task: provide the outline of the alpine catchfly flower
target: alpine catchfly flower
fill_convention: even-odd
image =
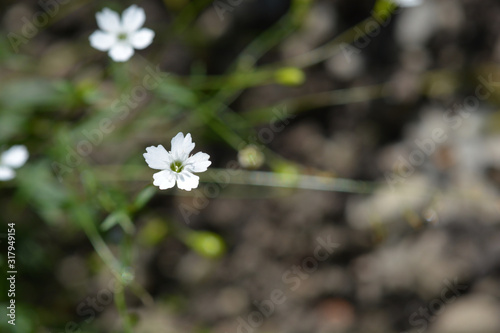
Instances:
[[[157,186],[162,190],[174,187],[176,183],[179,188],[188,191],[198,187],[199,181],[199,177],[193,174],[206,171],[211,164],[210,157],[208,154],[201,152],[189,156],[195,145],[192,141],[190,132],[185,137],[181,131],[171,141],[171,152],[167,151],[162,145],[148,147],[143,155],[149,167],[153,169],[163,170],[152,175],[154,180],[153,184]]]
[[[1,154],[0,157],[0,181],[6,181],[10,180],[14,178],[16,174],[15,169],[22,167],[28,159],[29,155],[27,148],[23,145],[15,145]]]
[[[132,5],[123,12],[121,19],[117,13],[107,8],[96,14],[97,23],[100,29],[91,34],[89,38],[91,46],[100,51],[108,51],[109,56],[116,62],[123,62],[128,60],[134,53],[134,49],[143,49],[151,44],[155,34],[154,31],[147,28],[142,28],[146,18],[144,10],[136,5]]]

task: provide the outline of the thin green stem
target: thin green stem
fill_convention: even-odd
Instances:
[[[184,32],[188,27],[192,26],[192,22],[196,19],[196,17],[199,13],[201,11],[207,6],[213,2],[213,0],[199,0],[197,1],[190,1],[186,6],[180,13],[176,18],[169,29],[174,34],[178,35]]]
[[[104,262],[115,276],[116,277],[121,280],[122,265],[118,261],[102,238],[93,222],[86,218],[80,218],[80,223],[87,237],[90,241],[96,252],[99,256]]]
[[[126,333],[133,333],[132,324],[132,322],[127,309],[125,295],[125,287],[122,281],[120,279],[119,282],[119,286],[116,291],[115,294],[115,304],[121,317],[123,321],[124,331]]]
[[[255,186],[291,188],[337,192],[360,193],[368,193],[372,191],[378,183],[374,182],[360,181],[323,175],[319,173],[315,175],[311,175],[298,172],[290,173],[272,172],[241,170],[232,170],[212,168],[208,172],[199,174],[201,182],[214,182],[214,179],[227,179],[226,184]],[[98,176],[99,179],[113,182],[120,181],[149,181],[151,176],[144,172],[146,167],[133,165],[127,167],[123,166],[108,165],[101,167],[101,172]],[[229,174],[232,177],[219,177],[216,175]],[[123,172],[115,172],[118,168]]]
[[[260,171],[254,171],[240,170],[230,180],[231,184],[274,187],[291,188],[297,189],[312,190],[335,192],[358,193],[364,194],[373,192],[377,184],[373,182],[359,181],[348,179],[333,177],[310,175],[291,173],[280,173]],[[214,175],[228,171],[224,170],[211,169],[207,176]]]
[[[385,96],[384,88],[386,83],[368,86],[356,87],[323,92],[300,96],[285,100],[277,104],[247,111],[241,113],[241,117],[251,125],[254,126],[270,121],[277,116],[272,111],[286,106],[286,110],[288,114],[297,114],[306,111],[323,107],[363,102],[383,97]]]
[[[132,333],[132,324],[131,319],[126,308],[125,296],[124,291],[125,288],[123,275],[124,273],[123,265],[118,261],[100,235],[87,210],[83,207],[77,205],[76,212],[76,217],[99,257],[103,260],[117,280],[119,287],[116,291],[115,296],[115,303],[123,321],[125,330],[126,333]],[[144,296],[148,294],[136,287],[133,290],[140,291],[139,295],[143,301],[150,303],[150,299]],[[126,254],[125,259],[129,258]]]
[[[342,51],[341,46],[345,44],[351,44],[371,33],[374,29],[381,28],[380,20],[388,21],[393,12],[389,12],[387,17],[379,18],[371,16],[360,22],[353,27],[338,36],[329,42],[313,50],[303,54],[268,65],[260,67],[263,69],[277,68],[285,66],[292,66],[300,68],[303,68],[311,66],[321,62],[333,56]],[[368,25],[367,23],[372,23],[377,23]]]

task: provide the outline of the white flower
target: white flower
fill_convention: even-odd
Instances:
[[[132,5],[123,12],[121,21],[118,13],[106,8],[96,14],[97,23],[100,29],[91,34],[89,38],[91,46],[101,51],[108,51],[109,56],[116,62],[123,62],[128,60],[134,53],[134,49],[143,49],[151,44],[155,33],[151,30],[147,28],[142,28],[146,18],[144,10],[136,5]]]
[[[209,160],[210,156],[202,151],[190,156],[189,155],[195,146],[189,133],[184,137],[183,133],[179,132],[171,141],[171,151],[169,152],[161,145],[155,147],[153,146],[146,148],[147,153],[143,155],[149,167],[153,169],[162,170],[153,175],[154,180],[153,184],[157,186],[162,190],[174,187],[177,181],[177,186],[181,189],[188,191],[199,186],[199,177],[193,174],[206,171],[211,164]]]
[[[423,2],[423,0],[392,0],[394,3],[401,7],[413,7],[421,5]]]
[[[14,169],[19,168],[24,165],[27,160],[29,156],[27,149],[24,145],[15,145],[0,155],[0,181],[6,181],[10,180],[14,178],[16,173]]]

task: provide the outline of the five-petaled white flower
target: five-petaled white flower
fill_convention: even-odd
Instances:
[[[171,141],[171,151],[169,152],[161,145],[148,147],[143,155],[149,167],[153,169],[162,170],[153,175],[154,180],[153,184],[157,186],[162,190],[174,187],[177,181],[177,186],[181,189],[189,191],[197,187],[199,183],[199,177],[193,174],[206,171],[211,164],[209,160],[210,156],[202,151],[190,156],[189,155],[196,145],[192,141],[190,132],[185,137],[181,131]]]
[[[118,13],[106,8],[96,14],[97,23],[100,29],[91,34],[89,38],[91,46],[101,51],[108,51],[109,56],[116,62],[123,62],[128,60],[134,53],[134,49],[143,49],[150,45],[154,37],[155,33],[151,30],[147,28],[142,28],[146,18],[144,10],[136,5],[132,5],[123,12],[121,21]]]
[[[15,145],[1,154],[0,159],[0,181],[6,181],[10,180],[14,178],[16,174],[15,169],[19,168],[24,165],[28,158],[29,154],[27,148],[23,145]]]

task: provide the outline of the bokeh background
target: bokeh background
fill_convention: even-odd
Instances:
[[[88,37],[96,28],[95,13],[105,7],[121,12],[133,2],[75,0],[7,1],[0,3],[0,151],[16,144],[26,145],[31,155],[14,180],[0,183],[1,236],[6,237],[8,223],[16,223],[16,327],[7,324],[7,281],[0,283],[0,332],[270,332],[500,332],[500,69],[500,3],[492,0],[427,0],[417,7],[397,9],[386,1],[308,0],[136,1],[147,13],[145,26],[156,32],[153,44],[122,64],[89,46]],[[162,144],[167,148],[177,132],[192,133],[198,151],[209,152],[213,163],[197,190],[187,192],[176,189],[161,191],[152,185],[152,171],[141,157],[147,146]],[[6,273],[6,239],[1,239],[2,274]],[[159,83],[152,89],[142,88],[148,74]]]

